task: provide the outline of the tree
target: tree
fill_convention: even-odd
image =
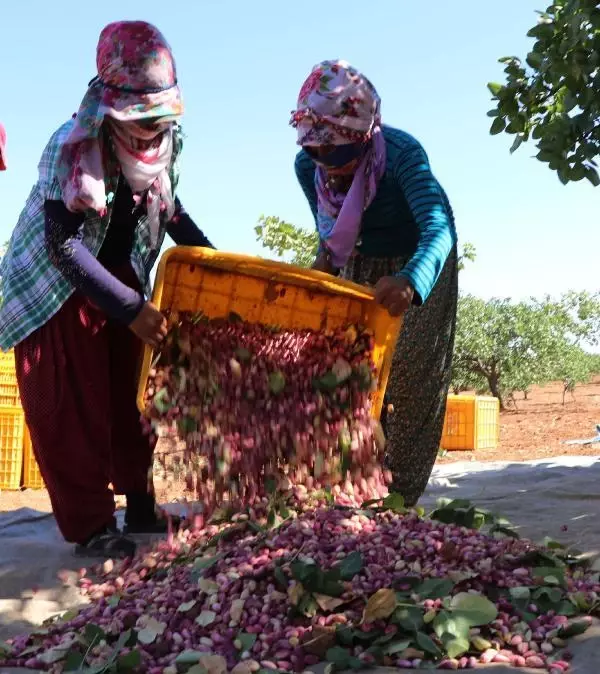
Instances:
[[[275,216],[267,216],[261,215],[255,229],[257,239],[262,246],[274,253],[279,259],[286,259],[292,264],[303,267],[310,267],[314,261],[318,249],[319,239],[316,230],[308,230],[286,222]]]
[[[557,0],[540,14],[539,22],[526,34],[535,41],[524,62],[516,56],[505,57],[499,60],[505,65],[505,83],[492,83],[488,85],[497,106],[487,114],[494,118],[490,130],[492,134],[508,133],[515,136],[511,152],[531,138],[537,141],[537,159],[547,164],[551,170],[556,171],[562,184],[587,178],[595,187],[600,184],[596,161],[600,148],[600,8],[596,0]]]
[[[557,380],[563,381],[567,392],[573,390],[576,384],[587,379],[592,370],[590,356],[581,347],[597,341],[596,325],[600,317],[600,296],[583,293],[568,293],[557,301],[547,298],[514,303],[507,299],[486,301],[472,296],[460,297],[459,302],[453,372],[453,387],[461,387],[471,376],[485,379],[489,392],[500,400],[502,408],[515,391],[527,391],[531,386]]]
[[[275,254],[277,258],[285,260],[293,264],[303,267],[310,267],[316,256],[319,242],[318,233],[314,230],[309,230],[286,222],[275,216],[267,216],[261,215],[255,229],[257,240],[262,246]],[[473,262],[476,258],[476,250],[474,245],[467,242],[463,247],[458,258],[458,270],[464,269],[466,262]]]

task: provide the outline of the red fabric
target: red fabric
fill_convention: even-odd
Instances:
[[[136,403],[137,378],[141,343],[128,327],[111,320],[79,293],[75,293],[52,319],[15,348],[18,383],[25,415],[31,434],[33,449],[50,496],[55,516],[62,535],[68,542],[83,543],[104,526],[113,522],[114,498],[108,486],[112,482],[116,493],[145,493],[148,487],[148,476],[153,454],[148,439],[143,435]],[[129,266],[125,272],[115,273],[125,284],[140,289]]]
[[[5,171],[7,167],[6,164],[6,144],[7,140],[6,133],[4,126],[0,122],[0,171]]]

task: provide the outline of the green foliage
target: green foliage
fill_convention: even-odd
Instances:
[[[312,266],[317,253],[319,240],[316,230],[310,231],[286,222],[275,216],[266,216],[262,215],[259,219],[255,232],[261,245],[275,254],[277,258],[284,259],[297,266],[306,267]]]
[[[486,301],[472,296],[462,296],[459,302],[452,385],[456,392],[470,389],[481,390],[483,382],[487,390],[500,399],[502,405],[514,391],[526,391],[533,385],[559,380],[564,382],[565,392],[573,390],[576,384],[587,380],[599,361],[581,347],[597,343],[600,314],[600,294],[580,293],[568,293],[556,302],[548,298],[515,303],[507,299]]]
[[[316,230],[310,231],[301,227],[288,223],[275,216],[267,216],[261,215],[255,229],[257,240],[263,247],[275,254],[278,259],[284,259],[297,266],[306,267],[312,266],[318,251],[319,238]],[[473,244],[466,242],[463,247],[458,258],[458,270],[464,269],[466,262],[474,262],[476,258],[476,250]]]
[[[493,135],[505,132],[514,136],[512,153],[524,142],[534,138],[538,150],[537,159],[547,164],[551,170],[555,171],[563,184],[587,178],[595,187],[600,184],[596,161],[600,146],[600,78],[597,73],[600,62],[600,8],[595,0],[555,0],[540,16],[537,24],[527,34],[534,42],[524,61],[515,56],[499,59],[504,65],[505,83],[490,83],[488,87],[496,104],[488,114],[493,120],[490,131]]]

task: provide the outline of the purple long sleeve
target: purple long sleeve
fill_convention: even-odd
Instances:
[[[46,201],[44,205],[45,213],[45,237],[47,250],[51,261],[74,287],[82,292],[109,316],[126,324],[131,323],[143,306],[144,298],[141,294],[125,285],[114,276],[95,258],[82,241],[83,214],[71,213],[62,201]]]
[[[176,209],[175,214],[172,219],[167,225],[167,232],[177,245],[188,246],[194,246],[211,248],[215,248],[213,245],[195,223],[181,204],[178,198],[176,198]]]

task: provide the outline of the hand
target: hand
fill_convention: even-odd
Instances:
[[[414,295],[414,290],[407,279],[403,277],[386,276],[381,278],[377,283],[375,287],[375,297],[377,302],[388,310],[391,316],[396,317],[401,315],[406,312],[412,303]]]
[[[146,302],[139,313],[129,326],[132,331],[145,343],[154,348],[157,347],[167,334],[167,321],[164,315],[150,302]]]
[[[312,269],[333,275],[335,276],[336,270],[331,263],[330,256],[325,252],[319,252],[312,266]]]

